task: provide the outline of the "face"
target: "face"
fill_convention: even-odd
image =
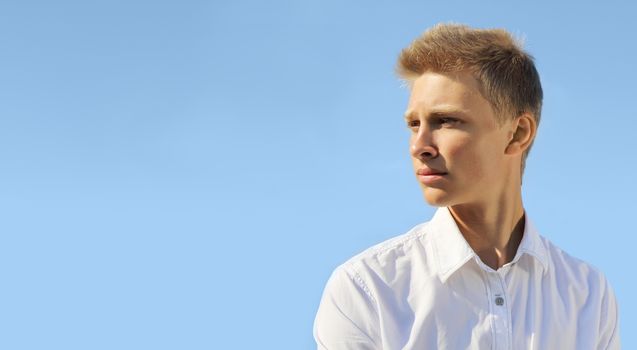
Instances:
[[[507,169],[511,169],[505,151],[513,133],[506,122],[502,125],[498,124],[492,106],[480,95],[478,82],[468,73],[442,73],[426,72],[413,82],[405,119],[410,132],[410,151],[416,176],[428,203],[435,206],[448,206],[477,203],[489,200],[503,190],[510,175]]]

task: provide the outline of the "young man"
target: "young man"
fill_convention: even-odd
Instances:
[[[409,84],[411,92],[405,118],[411,132],[410,149],[415,174],[427,202],[439,208],[431,221],[416,226],[407,233],[368,249],[337,268],[327,283],[314,324],[314,336],[320,349],[620,349],[617,304],[612,290],[603,274],[592,266],[565,253],[537,232],[525,212],[521,197],[521,182],[526,157],[535,137],[540,118],[542,93],[539,77],[532,60],[506,31],[473,29],[458,25],[437,25],[426,32],[400,54],[397,71]]]

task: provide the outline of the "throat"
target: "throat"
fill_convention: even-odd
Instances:
[[[484,264],[495,270],[512,261],[516,254],[523,237],[525,224],[525,215],[523,209],[518,213],[511,212],[509,216],[498,217],[493,220],[487,220],[483,217],[478,216],[464,215],[456,210],[450,208],[459,229],[467,242]]]
[[[512,261],[517,251],[517,246],[515,251],[507,251],[506,247],[503,251],[496,248],[490,249],[474,250],[482,262],[486,265],[490,267],[494,270],[497,270],[501,267]]]

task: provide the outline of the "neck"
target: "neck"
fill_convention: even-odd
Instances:
[[[523,235],[524,229],[524,211],[521,198],[521,188],[517,186],[515,191],[504,191],[497,197],[488,202],[475,204],[462,204],[451,206],[450,211],[467,242],[485,264],[496,270],[503,265],[509,262],[514,258]]]

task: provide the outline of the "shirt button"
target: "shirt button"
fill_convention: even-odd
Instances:
[[[501,297],[496,297],[495,300],[496,305],[500,306],[504,304],[504,299]]]

